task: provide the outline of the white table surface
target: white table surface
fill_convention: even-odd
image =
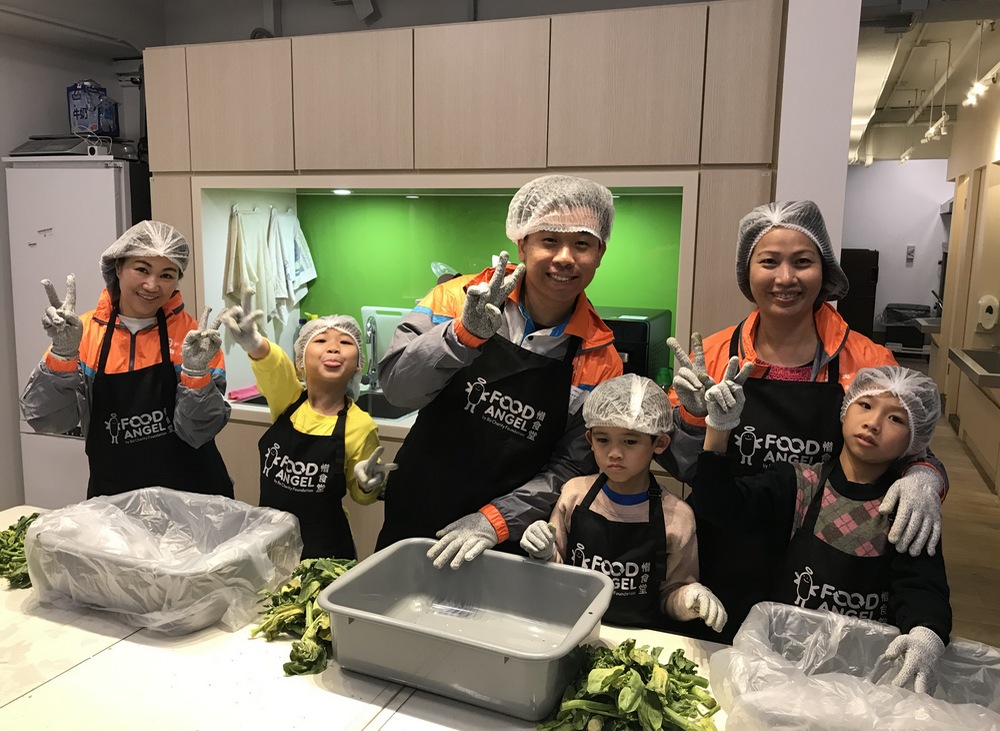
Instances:
[[[99,731],[215,729],[288,729],[370,731],[535,729],[535,724],[377,678],[343,670],[333,661],[321,675],[285,677],[281,665],[288,660],[291,642],[248,638],[251,625],[230,633],[217,625],[183,637],[168,637],[132,627],[98,611],[61,609],[36,602],[33,591],[1,589],[0,594],[0,729]],[[709,655],[723,646],[659,632],[602,626],[599,637],[611,647],[630,636],[640,645],[665,647],[662,662],[679,646],[707,677]],[[38,509],[23,506],[0,511],[0,530]],[[713,717],[720,730],[726,726],[722,710]]]

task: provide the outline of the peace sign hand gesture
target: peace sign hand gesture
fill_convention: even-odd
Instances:
[[[501,308],[524,274],[526,266],[522,263],[518,265],[513,273],[506,275],[506,269],[509,258],[508,252],[502,251],[499,256],[497,265],[489,283],[485,282],[469,287],[461,319],[463,325],[468,332],[478,338],[489,339],[499,330],[502,320]]]
[[[755,365],[748,360],[740,369],[738,356],[732,356],[728,364],[722,381],[708,389],[705,397],[707,409],[706,426],[719,431],[729,431],[739,426],[742,410],[745,403],[745,395],[742,387]]]
[[[82,324],[75,311],[76,303],[76,291],[75,274],[69,274],[66,279],[66,297],[60,300],[51,281],[47,279],[41,280],[50,304],[42,318],[42,326],[52,341],[51,354],[63,359],[72,360],[78,357],[83,330]]]
[[[218,316],[213,322],[210,329],[207,324],[211,308],[205,307],[199,320],[197,329],[189,331],[185,337],[182,346],[182,372],[191,377],[200,377],[208,374],[208,364],[221,348],[221,335],[218,329],[220,324]]]
[[[263,311],[259,309],[253,309],[254,288],[249,287],[243,290],[242,304],[224,309],[217,318],[229,333],[235,342],[252,357],[259,353],[264,345],[264,339],[258,331],[256,324],[263,316]]]
[[[673,352],[675,360],[675,374],[672,384],[681,404],[687,412],[696,417],[705,417],[708,412],[705,400],[706,390],[715,385],[715,381],[706,371],[701,333],[694,332],[691,338],[692,345],[690,357],[674,337],[667,338],[667,343]]]

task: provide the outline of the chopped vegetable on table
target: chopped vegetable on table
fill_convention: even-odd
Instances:
[[[538,731],[623,731],[638,729],[645,731],[680,729],[684,731],[709,731],[717,728],[710,717],[719,709],[718,703],[707,690],[708,680],[697,674],[698,666],[685,657],[682,649],[674,651],[665,665],[657,661],[663,648],[635,647],[635,639],[627,639],[612,650],[600,645],[583,648],[587,657],[576,679],[567,687],[561,703],[549,718],[538,725]]]
[[[289,581],[274,592],[264,591],[266,607],[261,613],[264,619],[250,632],[251,638],[263,633],[266,640],[271,641],[284,634],[299,638],[293,642],[289,660],[283,667],[286,675],[299,675],[320,673],[325,669],[332,646],[329,614],[319,607],[316,600],[321,591],[357,563],[355,559],[316,558],[303,560],[293,572]]]
[[[29,516],[23,516],[6,530],[0,531],[0,577],[7,579],[11,589],[31,588],[31,583],[27,569],[24,548],[26,530],[39,514],[35,513]]]

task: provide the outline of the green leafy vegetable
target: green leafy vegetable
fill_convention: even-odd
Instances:
[[[27,568],[24,550],[24,541],[27,528],[39,516],[38,512],[28,516],[23,516],[6,530],[0,531],[0,577],[8,580],[10,589],[30,588],[31,584]]]
[[[319,607],[316,600],[321,591],[358,562],[352,559],[318,558],[303,560],[293,572],[289,581],[274,592],[263,591],[266,607],[261,613],[264,619],[250,632],[251,638],[261,634],[270,642],[284,634],[297,638],[293,643],[289,660],[283,667],[286,675],[299,675],[320,673],[326,668],[332,641],[329,614]]]
[[[538,725],[537,731],[654,731],[659,729],[689,731],[714,731],[716,727],[711,717],[719,708],[718,703],[707,690],[708,680],[697,674],[698,666],[683,655],[683,649],[674,651],[665,665],[657,662],[663,648],[635,647],[635,639],[628,639],[612,649],[601,646],[585,647],[586,659],[578,676],[566,689],[561,703],[546,720]]]

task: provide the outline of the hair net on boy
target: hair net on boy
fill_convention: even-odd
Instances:
[[[669,432],[672,426],[672,408],[668,398],[661,388],[653,380],[633,374],[626,374],[606,381],[595,387],[584,402],[583,413],[585,424],[588,429],[602,426],[623,428],[645,434],[657,435]]]
[[[737,283],[748,300],[753,301],[749,280],[749,264],[753,250],[762,237],[775,228],[789,228],[803,233],[816,245],[822,258],[823,281],[818,301],[841,299],[848,293],[849,281],[835,256],[822,214],[817,205],[811,201],[774,202],[756,207],[740,221],[737,246],[736,265]]]
[[[532,180],[515,193],[510,203],[506,225],[506,233],[509,239],[516,243],[528,235],[539,231],[564,232],[583,232],[590,233],[606,243],[610,237],[614,215],[613,195],[607,188],[590,180],[566,175],[549,175]]]
[[[842,422],[849,406],[860,398],[888,392],[896,396],[907,413],[909,422],[910,442],[904,456],[922,454],[930,444],[940,413],[940,398],[937,386],[930,377],[904,367],[887,365],[859,370],[845,394],[841,415]]]
[[[359,371],[363,368],[364,360],[361,329],[358,323],[353,317],[345,315],[330,315],[309,320],[303,324],[293,346],[295,366],[300,373],[304,370],[304,352],[310,341],[328,329],[335,329],[351,337],[358,349],[358,367]]]
[[[143,256],[167,258],[179,268],[179,278],[186,269],[190,255],[190,246],[182,234],[171,225],[157,221],[146,220],[135,224],[120,236],[101,256],[101,270],[106,286],[113,301],[117,301],[120,295],[120,291],[117,274],[117,264],[121,259]]]

